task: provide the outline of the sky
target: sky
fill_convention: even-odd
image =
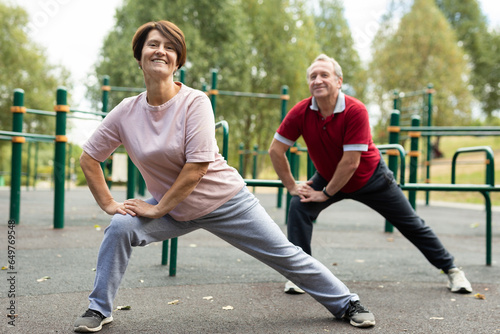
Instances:
[[[123,0],[14,0],[9,0],[26,9],[30,17],[28,26],[30,38],[39,44],[46,52],[50,63],[57,65],[60,64],[66,67],[72,75],[73,87],[71,105],[71,109],[89,110],[88,103],[85,98],[85,85],[96,61],[104,38],[114,25],[114,17],[116,9],[122,4]],[[385,11],[391,0],[344,0],[345,16],[350,26],[357,49],[363,61],[367,62],[370,58],[370,43],[378,28],[378,22],[381,16]],[[487,17],[493,27],[500,28],[500,0],[478,0],[483,12]],[[89,121],[82,121],[90,123],[84,125],[79,123],[78,128],[87,130],[75,135],[79,137],[73,139],[77,142],[82,142],[97,125]]]

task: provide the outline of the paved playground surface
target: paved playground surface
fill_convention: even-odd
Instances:
[[[363,304],[376,315],[377,326],[369,329],[357,329],[342,321],[333,319],[327,310],[307,295],[288,295],[283,293],[285,279],[268,267],[205,231],[197,231],[179,238],[177,275],[169,278],[167,266],[161,266],[161,243],[135,249],[114,306],[131,306],[129,310],[114,310],[112,323],[103,327],[102,333],[294,333],[500,333],[500,211],[493,211],[493,266],[485,266],[485,212],[482,206],[448,205],[431,202],[433,198],[439,199],[445,193],[433,193],[429,206],[419,205],[417,211],[436,232],[446,246],[455,256],[457,265],[463,268],[474,289],[472,295],[451,294],[446,287],[447,278],[428,263],[418,250],[396,231],[392,234],[383,233],[384,219],[368,208],[352,201],[341,202],[324,211],[317,221],[313,238],[313,255],[321,261],[354,292],[358,293]],[[46,189],[26,192],[23,187],[21,198],[21,223],[15,226],[15,280],[12,286],[8,269],[0,271],[0,307],[2,311],[0,333],[72,333],[73,322],[88,306],[87,296],[92,288],[97,251],[110,218],[99,210],[87,188],[75,188],[66,191],[66,212],[64,229],[53,230],[53,191]],[[8,266],[7,241],[10,192],[8,188],[0,188],[0,210],[4,221],[0,226],[0,266]],[[283,208],[276,208],[276,193],[257,192],[258,198],[282,229],[286,231]],[[9,327],[7,314],[12,300],[16,309],[15,327]],[[119,200],[125,199],[125,188],[113,188],[113,194]],[[7,295],[12,287],[15,291],[15,299]]]

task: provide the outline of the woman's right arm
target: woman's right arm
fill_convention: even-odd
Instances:
[[[106,183],[99,161],[96,160],[84,151],[80,158],[80,166],[86,178],[88,186],[100,208],[108,214],[113,215],[119,213],[124,215],[127,213],[135,215],[133,212],[129,212],[125,208],[123,204],[115,201]]]

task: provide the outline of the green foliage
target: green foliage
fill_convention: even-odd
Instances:
[[[96,77],[101,79],[103,75],[110,75],[111,86],[143,87],[143,77],[132,54],[131,45],[132,36],[139,26],[149,21],[165,19],[173,22],[183,30],[187,42],[186,85],[202,90],[204,84],[211,86],[211,69],[216,69],[218,73],[217,90],[279,94],[283,85],[289,86],[288,110],[297,102],[309,96],[305,73],[312,60],[322,51],[346,63],[345,76],[357,94],[363,94],[364,90],[360,64],[339,1],[322,1],[324,11],[315,18],[304,0],[263,1],[259,0],[221,0],[216,2],[209,0],[172,0],[165,2],[146,0],[126,0],[115,16],[116,24],[104,42],[96,69]],[[238,144],[242,141],[246,150],[258,145],[260,150],[266,150],[281,120],[281,100],[226,96],[218,95],[216,107],[216,121],[224,119],[230,124],[230,145],[229,160],[232,165],[238,165]],[[89,86],[89,93],[95,105],[99,106],[101,95],[98,85]],[[112,92],[110,106],[114,106],[126,96],[132,94]],[[339,20],[332,26],[331,20]]]
[[[354,43],[348,23],[344,16],[344,10],[342,1],[338,0],[319,0],[319,10],[314,18],[316,29],[316,40],[323,53],[335,58],[339,63],[343,69],[343,89],[347,94],[355,97],[362,101],[365,100],[367,81],[367,72],[362,68],[360,58],[357,52],[353,52],[354,48]]]
[[[486,17],[482,14],[477,0],[436,0],[437,4],[444,14],[456,32],[458,38],[468,56],[468,60],[472,67],[470,82],[475,96],[480,102],[486,116],[491,117],[493,111],[498,111],[500,108],[500,67],[499,63],[500,59],[500,39],[498,31],[489,31]]]
[[[436,90],[432,125],[453,125],[468,124],[471,119],[471,106],[472,98],[467,81],[469,74],[463,51],[457,44],[456,35],[442,13],[432,0],[415,0],[410,10],[401,19],[396,29],[392,28],[395,22],[389,18],[383,25],[373,44],[373,60],[370,66],[370,75],[374,85],[374,91],[377,99],[382,108],[384,119],[388,117],[388,113],[392,108],[392,97],[388,93],[395,89],[405,92],[422,90],[431,82]]]
[[[45,52],[29,38],[27,32],[28,16],[25,10],[15,5],[10,5],[4,1],[0,0],[0,125],[0,129],[8,131],[12,130],[12,114],[10,110],[12,103],[13,90],[18,87],[25,91],[25,104],[28,108],[52,110],[55,103],[55,97],[57,86],[62,85],[67,85],[68,72],[63,68],[49,64]],[[55,124],[54,118],[45,116],[25,114],[23,131],[42,134],[54,134]],[[0,154],[0,170],[10,170],[10,150],[5,148],[11,144],[7,141],[0,141],[0,152],[9,152],[9,154]]]

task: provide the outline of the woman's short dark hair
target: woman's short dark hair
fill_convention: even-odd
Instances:
[[[132,47],[135,59],[139,61],[141,60],[142,50],[147,37],[150,31],[156,29],[173,44],[177,54],[177,69],[181,68],[186,63],[186,55],[187,53],[184,35],[181,29],[171,22],[163,20],[159,21],[154,21],[144,24],[137,29],[132,41]]]

